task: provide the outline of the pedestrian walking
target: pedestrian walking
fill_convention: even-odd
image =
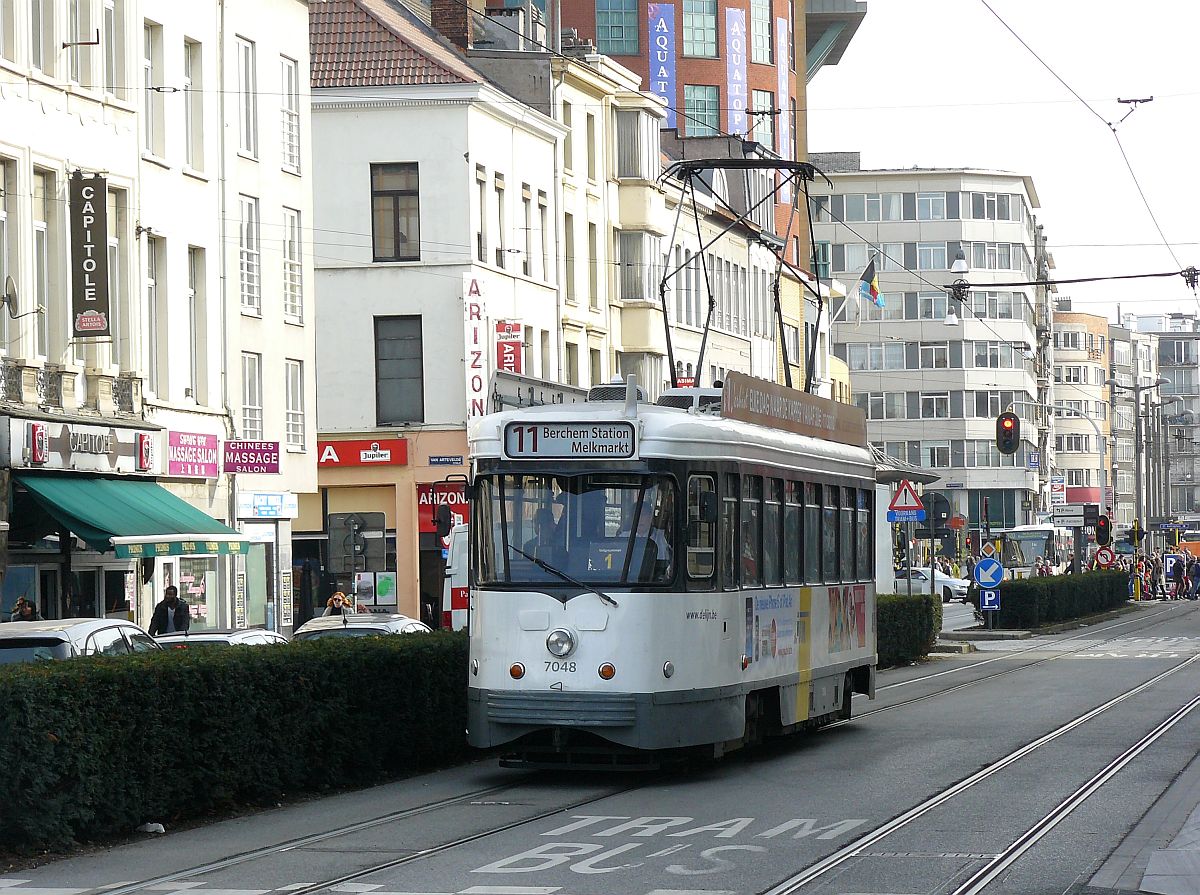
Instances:
[[[1172,578],[1173,586],[1171,596],[1172,599],[1181,599],[1184,591],[1185,565],[1182,557],[1177,556],[1173,565],[1172,572]]]
[[[154,608],[148,632],[151,636],[162,634],[185,632],[190,628],[190,612],[187,604],[178,598],[178,590],[173,584],[164,589],[164,599]]]

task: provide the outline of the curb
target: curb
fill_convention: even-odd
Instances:
[[[973,653],[978,651],[975,645],[969,642],[954,642],[938,641],[929,651],[930,654],[962,654]]]
[[[983,628],[969,628],[950,632],[941,632],[940,637],[949,641],[993,641],[1029,639],[1032,635],[1030,631],[1024,630],[1001,630],[995,629],[990,631]]]

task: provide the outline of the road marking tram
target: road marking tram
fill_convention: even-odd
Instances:
[[[476,418],[469,433],[473,469],[470,580],[469,742],[476,747],[501,747],[504,765],[650,766],[679,755],[715,756],[766,737],[849,717],[852,693],[874,694],[876,661],[874,511],[875,468],[861,410],[733,373],[722,389],[670,388],[654,405],[641,402],[634,383],[592,389],[587,403],[526,408]]]

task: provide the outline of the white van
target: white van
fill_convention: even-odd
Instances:
[[[444,630],[464,630],[468,623],[469,594],[468,575],[468,524],[460,524],[453,527],[449,535],[449,541],[447,563],[445,570],[441,625]]]

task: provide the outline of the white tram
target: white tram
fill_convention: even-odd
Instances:
[[[670,389],[653,405],[637,402],[633,385],[594,389],[587,403],[526,408],[479,417],[471,427],[472,487],[469,742],[476,747],[503,747],[502,765],[646,766],[680,754],[710,756],[775,735],[850,717],[851,693],[874,695],[876,652],[873,521],[875,469],[861,410],[732,373],[722,389]]]

